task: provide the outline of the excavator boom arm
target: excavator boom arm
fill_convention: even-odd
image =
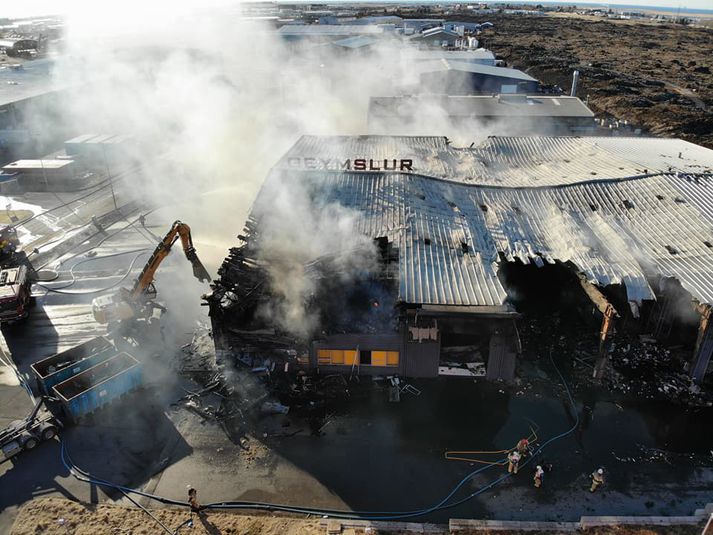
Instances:
[[[209,282],[211,277],[198,258],[192,242],[190,227],[186,224],[180,221],[176,221],[163,239],[158,245],[145,265],[141,273],[137,279],[130,293],[131,298],[136,299],[142,294],[153,281],[155,273],[161,263],[170,252],[173,245],[180,237],[185,255],[192,265],[194,276],[202,282]]]

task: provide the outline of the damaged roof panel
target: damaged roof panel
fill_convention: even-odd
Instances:
[[[509,187],[548,187],[594,181],[627,179],[632,177],[665,172],[702,173],[713,173],[713,151],[681,140],[641,138],[565,137],[491,137],[474,147],[456,148],[444,137],[374,136],[303,136],[278,163],[276,167],[290,169],[339,170],[344,168],[346,162],[361,157],[379,164],[385,159],[412,159],[415,173],[454,182]]]
[[[357,230],[372,237],[386,236],[399,249],[399,297],[403,302],[436,305],[502,307],[507,295],[497,276],[500,254],[508,261],[518,259],[525,263],[572,262],[591,282],[599,285],[624,284],[631,303],[655,298],[650,283],[660,277],[674,277],[700,302],[713,303],[713,192],[713,174],[684,174],[704,169],[713,159],[713,152],[678,140],[617,139],[621,149],[612,140],[599,138],[490,138],[479,146],[467,149],[452,148],[444,138],[364,136],[360,137],[303,137],[276,167],[275,174],[293,181],[318,176],[328,197],[358,212]],[[413,172],[362,172],[330,164],[331,160],[403,158],[414,156]],[[464,154],[470,154],[471,161],[487,162],[478,181],[466,179],[473,170]],[[674,172],[670,159],[684,160]]]

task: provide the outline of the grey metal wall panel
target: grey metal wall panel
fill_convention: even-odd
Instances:
[[[511,335],[500,333],[494,333],[491,338],[489,348],[489,352],[486,373],[486,379],[491,380],[501,380],[509,382],[513,380],[515,370],[516,350],[514,340]]]
[[[406,342],[403,375],[406,377],[437,377],[440,358],[440,342],[424,342],[420,343],[414,342]]]

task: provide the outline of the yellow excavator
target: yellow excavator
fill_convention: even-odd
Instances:
[[[169,231],[159,243],[144,267],[131,289],[123,288],[113,294],[97,297],[92,304],[93,315],[96,321],[101,324],[109,324],[110,327],[119,323],[140,319],[150,320],[155,310],[164,308],[154,301],[157,293],[153,283],[155,273],[161,263],[170,252],[173,245],[180,238],[186,258],[192,264],[194,276],[202,282],[209,282],[211,277],[198,258],[192,240],[190,227],[180,221],[175,221]]]

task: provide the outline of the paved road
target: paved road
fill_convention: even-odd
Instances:
[[[175,374],[173,355],[191,338],[197,319],[207,320],[207,309],[200,306],[200,295],[209,288],[192,278],[190,267],[180,253],[168,257],[157,276],[159,295],[169,308],[168,341],[159,354],[130,350],[144,362],[145,386],[141,391],[101,412],[101,416],[68,428],[62,434],[74,461],[84,469],[122,484],[149,489],[179,499],[184,499],[186,484],[190,483],[204,490],[206,496],[237,498],[244,494],[240,484],[250,484],[257,498],[267,478],[273,481],[275,490],[270,499],[280,500],[287,491],[294,496],[295,482],[311,480],[290,462],[272,463],[269,476],[263,468],[253,473],[245,469],[236,486],[235,469],[243,456],[251,466],[259,454],[265,456],[266,450],[257,448],[232,444],[219,424],[203,421],[198,415],[170,406],[196,384]],[[67,349],[104,333],[91,315],[91,301],[96,294],[82,294],[114,285],[121,281],[132,261],[137,258],[133,275],[139,270],[154,244],[145,233],[130,227],[94,250],[95,256],[79,255],[48,266],[40,276],[54,281],[35,286],[36,305],[27,321],[1,329],[6,355],[11,357],[24,379],[33,381],[30,364],[59,351]],[[122,497],[74,479],[60,461],[59,442],[52,442],[0,466],[0,533],[8,532],[20,505],[36,496],[60,496],[91,502]],[[0,424],[24,417],[33,405],[9,369],[0,370]],[[317,483],[298,495],[342,507],[346,505]],[[174,219],[151,216],[148,221],[154,234],[162,235]],[[106,236],[97,235],[77,250],[86,251]],[[124,221],[107,229],[108,234],[125,227]],[[207,266],[214,273],[217,266],[214,261]],[[224,460],[216,465],[216,457]],[[56,293],[46,288],[60,289]]]

